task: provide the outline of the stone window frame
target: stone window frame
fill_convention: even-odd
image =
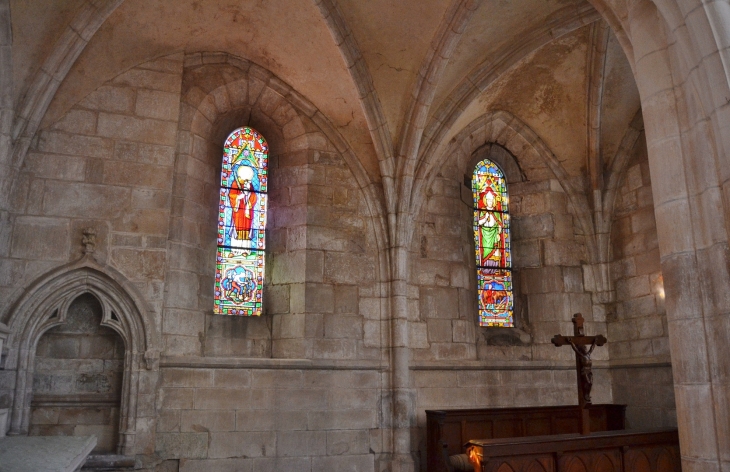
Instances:
[[[522,346],[532,344],[532,337],[529,331],[529,316],[526,302],[521,295],[519,283],[519,268],[513,265],[510,269],[513,277],[513,291],[514,303],[513,312],[514,328],[480,326],[478,314],[475,318],[477,326],[488,345],[503,346]],[[486,159],[495,163],[502,171],[505,177],[508,198],[510,194],[510,184],[518,182],[526,182],[527,178],[516,157],[504,146],[496,142],[488,142],[473,151],[466,165],[463,184],[468,191],[468,195],[472,196],[472,181],[474,170],[478,163]],[[472,254],[474,254],[476,242],[472,236]],[[473,215],[470,211],[469,227],[473,225]],[[494,152],[496,148],[502,152]],[[510,235],[512,240],[514,235]]]
[[[88,293],[96,297],[102,307],[102,326],[112,329],[123,339],[125,349],[122,388],[119,408],[119,438],[117,446],[117,454],[134,455],[138,447],[135,443],[138,427],[138,401],[145,369],[157,371],[159,362],[159,351],[156,347],[156,330],[141,313],[151,311],[129,283],[125,283],[124,277],[112,269],[101,266],[87,256],[80,262],[61,267],[37,279],[14,306],[11,312],[9,346],[5,369],[16,370],[16,383],[14,391],[10,422],[10,435],[27,435],[29,431],[36,349],[40,338],[50,329],[65,324],[70,306],[79,296]],[[146,427],[143,422],[139,427]]]

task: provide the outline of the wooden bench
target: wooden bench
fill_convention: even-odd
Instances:
[[[547,472],[681,472],[681,466],[678,433],[676,429],[639,431],[633,430],[596,432],[586,435],[578,434],[478,440],[468,441],[481,461],[481,472],[496,472],[500,470]]]
[[[448,472],[448,468],[444,460],[444,448],[447,456],[465,452],[464,444],[471,439],[513,438],[533,436],[581,433],[581,412],[576,404],[564,406],[511,408],[466,409],[454,410],[426,410],[427,422],[427,472]],[[625,429],[625,405],[599,404],[589,406],[591,431],[613,431]]]

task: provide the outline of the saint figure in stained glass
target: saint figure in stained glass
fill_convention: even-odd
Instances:
[[[513,313],[513,302],[510,237],[509,231],[508,196],[504,174],[498,166],[489,160],[485,159],[476,165],[472,179],[472,187],[474,203],[474,231],[476,254],[480,326],[497,326],[510,327],[514,326]]]
[[[254,170],[250,167],[246,166],[239,166],[236,171],[235,179],[228,193],[229,202],[232,209],[232,216],[234,232],[233,237],[238,240],[242,241],[251,239],[252,230],[254,219],[254,209],[257,199],[252,182],[254,174]]]
[[[247,126],[234,131],[226,140],[224,148],[219,199],[218,228],[218,244],[215,289],[215,314],[257,316],[261,314],[264,271],[265,229],[266,222],[268,146],[264,138],[256,131]]]

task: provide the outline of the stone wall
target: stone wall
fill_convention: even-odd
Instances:
[[[227,54],[172,55],[131,69],[97,89],[42,132],[30,152],[16,189],[10,257],[0,260],[0,287],[4,312],[40,274],[82,257],[81,232],[88,227],[97,229],[96,261],[135,287],[144,299],[147,321],[159,331],[159,365],[154,351],[143,363],[154,375],[140,375],[139,418],[134,451],[173,470],[267,470],[281,468],[308,470],[378,470],[392,451],[391,425],[390,314],[387,238],[362,172],[323,115],[295,91],[265,69]],[[544,405],[577,403],[572,350],[551,345],[552,335],[572,333],[571,315],[584,313],[588,334],[607,332],[604,319],[595,319],[590,292],[584,286],[582,269],[588,258],[584,231],[571,196],[547,162],[552,156],[529,129],[509,121],[500,132],[494,118],[494,139],[465,138],[457,153],[434,172],[412,239],[408,288],[412,399],[415,411],[413,452],[423,457],[425,409]],[[212,315],[221,145],[230,132],[247,124],[265,135],[271,150],[264,315],[255,319]],[[489,157],[504,167],[509,185],[517,329],[478,327],[471,188],[465,182],[477,161]],[[596,350],[595,403],[621,397],[641,410],[649,399],[632,394],[626,376],[607,368],[608,349]],[[630,292],[634,282],[617,278],[621,314],[645,294]],[[650,223],[621,203],[623,217],[638,219],[644,240],[649,241]],[[12,379],[2,376],[0,402],[12,404]],[[629,253],[630,244],[616,243],[622,258],[653,254],[654,247]],[[32,417],[37,432],[58,426],[39,412]],[[652,378],[656,385],[666,385],[661,373]],[[43,356],[39,357],[38,376],[43,375]],[[617,338],[621,343],[647,340]]]
[[[474,149],[473,144],[463,152],[440,167],[429,189],[411,250],[413,295],[411,343],[414,355],[413,379],[417,400],[417,421],[421,470],[425,470],[425,409],[466,408],[577,404],[577,391],[573,352],[568,348],[557,348],[549,341],[556,333],[573,334],[572,315],[579,312],[585,316],[587,333],[605,333],[605,323],[593,322],[591,294],[584,289],[582,266],[587,257],[581,229],[575,221],[574,210],[566,192],[547,166],[525,146],[520,154],[513,156],[505,147],[495,144]],[[486,156],[503,167],[509,186],[516,325],[523,333],[503,328],[478,327],[473,225],[473,198],[468,182],[474,165]],[[612,378],[608,370],[596,368],[593,402],[612,403]],[[599,348],[593,359],[608,359],[608,352]]]
[[[98,438],[95,452],[117,453],[117,449],[124,354],[124,341],[114,330],[101,326],[102,309],[98,300],[88,293],[77,298],[70,306],[65,323],[46,332],[40,340],[36,352],[33,385],[34,398],[32,402],[30,435],[60,435],[79,436],[94,435]]]
[[[378,359],[382,356],[378,278],[381,271],[370,206],[344,157],[307,113],[296,108],[287,86],[260,67],[227,55],[189,55],[184,74],[171,236],[169,282],[174,284],[166,299],[163,330],[168,355],[185,355],[344,359]],[[244,123],[254,127],[268,140],[270,150],[266,272],[264,317],[251,319],[212,316],[218,186],[223,142],[229,133]]]
[[[62,119],[40,133],[26,160],[14,193],[15,218],[9,256],[2,264],[3,270],[0,283],[10,293],[0,301],[3,313],[33,280],[52,268],[81,256],[82,228],[91,227],[97,230],[96,259],[116,268],[138,287],[159,315],[162,306],[173,169],[182,64],[182,56],[173,56],[137,66],[102,86],[70,109]]]
[[[240,470],[335,470],[372,471],[386,439],[377,425],[381,422],[380,397],[380,373],[376,370],[360,370],[302,369],[292,365],[281,364],[273,368],[237,369],[203,368],[164,368],[158,403],[160,413],[156,445],[157,453],[164,459],[179,459],[180,471]]]
[[[373,202],[368,200],[343,149],[332,144],[322,117],[313,116],[312,105],[262,68],[223,54],[172,55],[134,68],[102,85],[41,133],[27,158],[14,200],[17,210],[9,258],[3,259],[0,282],[11,296],[2,300],[5,311],[40,274],[82,258],[81,232],[90,226],[97,234],[93,258],[110,272],[133,284],[144,298],[145,315],[161,334],[160,366],[146,362],[146,368],[159,369],[160,383],[143,374],[131,380],[141,382],[135,452],[176,470],[292,468],[322,470],[371,470],[391,446],[385,434],[390,408],[384,394],[387,330],[382,311],[381,258],[373,215]],[[264,316],[257,318],[212,316],[219,175],[223,141],[230,132],[243,125],[253,126],[267,138],[271,150]],[[44,401],[33,404],[32,434],[96,432],[101,451],[114,451],[119,411],[97,406],[95,415],[48,403],[45,390],[74,395],[76,383],[68,379],[66,366],[54,375],[46,371],[55,365],[46,355],[58,352],[55,331],[40,342],[34,394]],[[14,378],[2,376],[2,406],[12,406]],[[86,336],[81,344],[99,351],[105,347],[104,340]]]
[[[414,358],[419,361],[483,359],[487,360],[571,360],[572,351],[556,349],[549,340],[556,333],[572,333],[571,314],[583,313],[587,320],[587,332],[601,331],[601,323],[592,323],[591,294],[584,290],[581,264],[586,258],[586,251],[566,193],[544,164],[516,160],[502,147],[495,145],[488,151],[481,151],[468,159],[454,159],[441,169],[431,185],[419,222],[411,253],[412,266],[411,277],[414,300],[411,345],[414,349]],[[476,162],[488,156],[505,167],[510,202],[513,277],[515,289],[515,324],[525,333],[507,336],[502,328],[478,328],[473,226],[473,198],[465,179],[470,177]],[[520,168],[529,168],[527,177],[520,174]],[[599,359],[607,358],[606,353],[596,352]]]
[[[607,317],[610,359],[614,365],[613,376],[615,402],[628,404],[627,417],[630,427],[655,427],[676,425],[673,379],[670,363],[668,330],[664,300],[664,292],[650,175],[645,141],[642,136],[637,142],[618,187],[611,236],[611,246],[613,258],[612,271],[615,288],[616,300]],[[644,366],[627,367],[638,362]]]

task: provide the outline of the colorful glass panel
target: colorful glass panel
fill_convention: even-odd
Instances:
[[[236,130],[225,140],[218,207],[218,245],[216,267],[214,313],[226,315],[259,316],[262,312],[262,300],[265,258],[265,235],[267,200],[267,188],[268,146],[264,138],[256,131],[247,126]]]
[[[509,202],[506,183],[503,172],[495,163],[485,159],[476,165],[472,179],[472,186],[474,205],[474,222],[473,226],[475,242],[480,326],[514,327],[513,310],[514,303],[512,283],[511,260]]]

